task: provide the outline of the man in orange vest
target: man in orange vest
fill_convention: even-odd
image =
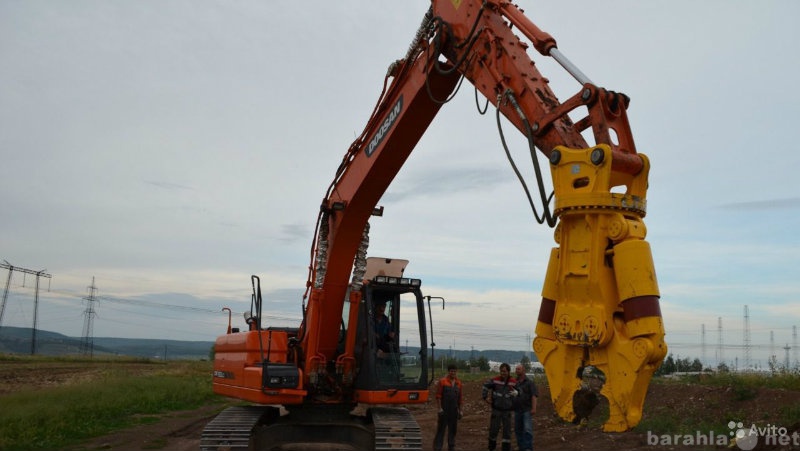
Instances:
[[[457,422],[462,416],[463,390],[462,383],[457,377],[457,368],[455,364],[450,364],[448,367],[448,374],[439,380],[436,395],[436,399],[438,410],[438,417],[436,434],[434,440],[434,451],[442,451],[445,429],[447,429],[448,451],[455,451],[455,437],[457,430]]]

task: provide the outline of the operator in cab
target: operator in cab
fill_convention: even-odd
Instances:
[[[395,335],[388,317],[386,314],[386,302],[379,302],[375,305],[374,316],[374,329],[376,336],[376,340],[379,356],[383,353],[391,353],[395,336]]]

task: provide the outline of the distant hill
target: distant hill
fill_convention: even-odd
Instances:
[[[98,356],[105,355],[121,355],[150,358],[173,359],[201,359],[208,358],[213,345],[212,341],[188,341],[157,339],[144,339],[101,337],[93,337],[93,354]],[[37,337],[36,353],[42,355],[81,355],[81,339],[49,331],[37,330]],[[455,350],[436,348],[433,355],[436,359],[446,356],[461,360],[468,360],[482,356],[491,361],[513,363],[518,362],[527,352],[523,351],[493,350]],[[30,354],[32,329],[3,326],[0,330],[0,353]],[[532,361],[538,361],[534,353],[527,353]],[[418,348],[410,348],[406,350],[416,355]]]
[[[121,355],[151,358],[182,359],[197,359],[208,358],[213,345],[212,341],[190,341],[151,339],[141,339],[102,337],[93,337],[93,355]],[[37,330],[36,339],[36,354],[45,355],[75,355],[81,353],[81,339],[49,331]],[[32,329],[5,326],[0,329],[0,353],[30,354],[31,350]]]

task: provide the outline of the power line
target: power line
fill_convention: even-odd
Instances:
[[[173,304],[162,302],[113,296],[94,295],[95,302],[101,301],[112,311],[118,311],[155,318],[166,319],[173,315],[164,314],[169,310],[185,314],[188,312],[198,314],[197,322],[203,324],[211,324],[202,318],[218,318],[221,313],[218,309]],[[492,342],[517,343],[523,339],[529,341],[532,331],[524,329],[476,329],[468,325],[444,322],[436,322],[445,328],[437,328],[437,336],[448,341],[456,339],[471,342],[473,351],[477,347],[485,349],[493,349]],[[706,365],[706,348],[710,343],[706,336],[705,323],[700,330],[701,338],[697,340],[697,330],[679,329],[670,329],[670,336],[681,341],[667,340],[671,349],[689,350],[689,354],[702,354],[702,362]],[[724,354],[725,349],[738,353],[746,349],[756,352],[770,350],[770,354],[774,355],[774,344],[753,344],[752,336],[747,347],[743,340],[742,344],[729,344],[723,342],[722,317],[718,317],[718,340],[716,348],[717,363],[725,363]],[[264,315],[264,319],[274,322],[298,323],[302,320],[301,315]],[[88,305],[84,314],[84,330],[83,337],[93,337],[93,330],[88,329],[86,320],[91,317],[99,317],[95,308],[89,310]],[[153,322],[145,324],[126,322],[104,317],[104,321],[108,321],[139,326],[159,327]],[[59,295],[86,298],[72,292],[60,290],[51,290]],[[752,328],[747,324],[743,324],[742,331],[757,331],[766,329]],[[738,332],[741,329],[728,327],[726,333]],[[796,326],[790,326],[794,333],[792,343],[796,341]],[[8,297],[11,277],[7,281],[8,286],[4,297]],[[788,328],[772,327],[776,331],[786,330]],[[793,346],[792,350],[796,353],[800,346]],[[180,330],[170,327],[166,329],[174,332]],[[747,317],[751,313],[748,306]],[[530,352],[526,345],[525,351]],[[130,308],[120,308],[127,305]],[[33,274],[37,272],[28,270]]]
[[[219,314],[221,312],[215,309],[210,309],[198,307],[177,305],[137,299],[129,299],[117,297],[105,296],[98,296],[97,299],[99,300],[117,303],[141,306],[170,309],[177,310]]]

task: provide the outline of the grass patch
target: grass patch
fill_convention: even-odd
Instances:
[[[793,406],[788,406],[781,408],[779,413],[780,417],[784,424],[788,425],[792,425],[797,423],[800,419],[800,405],[795,405]]]
[[[653,383],[693,383],[711,386],[730,387],[735,390],[740,391],[745,398],[749,395],[751,390],[762,388],[782,389],[796,391],[800,391],[800,374],[796,373],[781,373],[771,374],[722,372],[724,373],[711,373],[696,375],[689,375],[674,379],[654,378]]]
[[[18,450],[56,449],[121,428],[154,421],[154,415],[170,411],[192,409],[217,399],[212,390],[210,376],[210,362],[172,362],[165,364],[154,365],[150,371],[144,372],[138,366],[136,371],[128,372],[131,366],[116,361],[91,379],[80,383],[20,391],[0,397],[0,449],[9,451]]]
[[[683,376],[676,378],[654,378],[652,382],[672,388],[679,394],[682,386],[691,385],[709,387],[709,391],[699,394],[703,398],[683,400],[679,403],[675,400],[668,400],[669,405],[651,405],[647,408],[645,416],[634,430],[640,432],[651,431],[658,434],[693,434],[697,431],[729,431],[728,421],[735,420],[776,421],[768,411],[760,411],[761,417],[754,417],[753,401],[757,399],[761,389],[775,389],[791,391],[800,391],[800,377],[796,374],[715,373]],[[800,406],[783,407],[778,413],[780,420],[786,424],[793,424],[800,416]],[[715,415],[709,419],[708,410],[714,411]]]
[[[667,434],[694,435],[698,431],[728,431],[727,420],[724,415],[712,420],[696,412],[680,411],[672,409],[668,410],[665,409],[645,416],[633,430],[640,433],[650,432],[656,434]]]
[[[0,363],[23,363],[30,364],[41,363],[45,364],[62,363],[88,363],[92,364],[105,363],[131,363],[161,365],[165,365],[165,362],[142,357],[123,356],[91,357],[76,355],[54,356],[36,355],[8,354],[0,353]]]

